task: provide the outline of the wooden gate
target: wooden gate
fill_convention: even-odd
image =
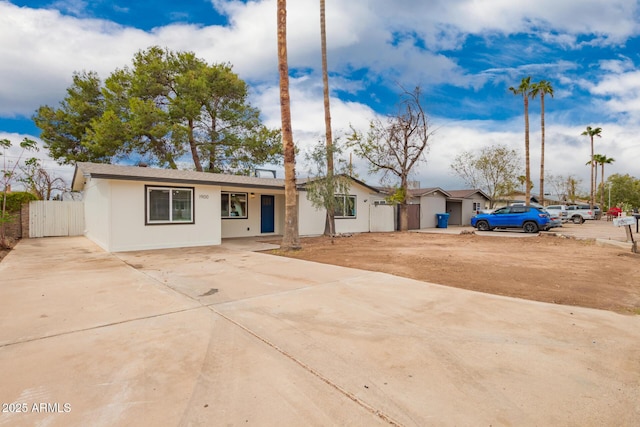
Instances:
[[[31,201],[29,204],[29,238],[42,237],[65,236],[78,236],[84,234],[84,209],[83,202],[73,201]]]
[[[420,229],[420,204],[407,204],[408,220],[408,229],[411,230]],[[400,209],[399,205],[396,205],[397,209],[396,222],[396,230],[400,230],[400,212],[399,214]]]
[[[408,229],[411,230],[420,229],[420,204],[410,204],[406,207],[408,207]]]

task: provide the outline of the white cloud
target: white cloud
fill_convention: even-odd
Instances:
[[[481,2],[472,0],[437,0],[426,2],[415,0],[403,0],[390,3],[383,0],[378,0],[376,9],[383,15],[391,17],[394,21],[398,20],[411,28],[434,28],[438,31],[460,31],[473,34],[512,33],[528,33],[535,29],[540,30],[553,29],[553,33],[565,34],[569,36],[582,35],[596,35],[601,43],[619,43],[631,36],[638,34],[638,2],[623,0],[612,0],[604,4],[599,0],[540,0],[533,2],[522,0],[490,0]],[[563,44],[571,41],[568,37],[562,37],[557,40]]]
[[[485,58],[494,68],[474,77],[441,50],[458,50],[471,34],[490,40],[494,35],[535,33],[548,42],[568,49],[581,40],[593,38],[596,43],[621,43],[629,37],[638,35],[638,1],[610,0],[604,7],[601,0],[541,0],[534,2],[519,0],[447,0],[349,1],[327,0],[327,28],[332,90],[355,94],[362,93],[372,81],[392,86],[396,83],[434,85],[443,84],[479,88],[489,81],[496,85],[511,76],[527,72],[555,71],[560,86],[555,95],[556,99],[571,99],[574,89],[587,89],[594,95],[594,102],[603,102],[601,120],[613,113],[624,113],[630,120],[627,129],[614,122],[601,124],[605,132],[601,145],[616,161],[609,170],[640,175],[634,159],[640,158],[635,140],[640,122],[640,76],[630,58],[618,57],[600,62],[596,80],[587,75],[581,79],[563,75],[577,65],[561,59],[517,67],[512,60],[522,53],[513,47],[502,52],[503,58]],[[0,0],[0,117],[30,116],[40,104],[57,104],[62,98],[74,71],[95,70],[104,78],[116,68],[128,64],[136,51],[155,44],[175,50],[190,50],[211,62],[230,62],[243,79],[250,81],[255,105],[261,109],[268,125],[280,127],[277,75],[275,0],[253,1],[212,1],[218,10],[229,18],[230,26],[169,25],[147,32],[101,20],[65,16],[54,10],[21,8]],[[291,68],[301,70],[292,83],[294,138],[302,144],[311,144],[322,138],[324,127],[320,71],[319,6],[316,0],[298,0],[288,4],[289,62]],[[449,165],[456,154],[470,147],[502,142],[520,150],[522,143],[521,121],[520,117],[512,122],[478,121],[449,123],[433,136],[428,162],[418,170],[417,176],[426,186],[460,187],[459,180],[449,174]],[[556,174],[588,176],[588,168],[575,159],[589,155],[579,135],[583,126],[565,125],[567,113],[558,111],[547,116],[548,170]],[[363,130],[375,113],[372,108],[362,103],[344,101],[334,96],[332,100],[332,117],[336,136],[352,124]],[[82,16],[83,1],[65,2],[65,8],[75,7],[77,15]],[[346,71],[367,70],[360,79],[348,79]],[[371,105],[375,105],[377,93],[369,93]]]
[[[62,15],[56,11],[20,8],[5,2],[0,2],[0,57],[4,58],[0,66],[0,115],[9,117],[21,115],[29,117],[38,106],[47,103],[57,103],[64,95],[64,90],[70,84],[73,71],[95,70],[102,76],[108,75],[111,71],[128,63],[139,46],[150,44],[151,40],[150,36],[142,31],[118,26],[106,21],[92,20],[82,20]]]

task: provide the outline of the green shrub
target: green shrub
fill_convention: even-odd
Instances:
[[[13,192],[7,194],[6,207],[6,212],[16,212],[20,211],[22,204],[27,203],[33,200],[37,200],[37,197],[31,193],[27,192]],[[0,211],[2,207],[2,193],[0,193]]]

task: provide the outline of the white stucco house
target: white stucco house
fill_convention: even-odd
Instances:
[[[284,179],[277,179],[146,167],[88,163],[77,163],[72,184],[72,189],[83,193],[85,216],[85,235],[104,249],[111,252],[150,249],[218,245],[223,238],[277,235],[284,233]],[[393,209],[389,206],[377,206],[373,203],[379,191],[352,177],[349,194],[335,195],[343,200],[336,215],[336,232],[341,233],[352,232],[393,231]],[[304,181],[297,186],[299,213],[299,232],[301,236],[323,234],[326,212],[314,208],[306,196]]]

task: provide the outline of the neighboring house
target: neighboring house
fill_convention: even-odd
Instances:
[[[82,191],[85,211],[85,235],[107,251],[121,251],[196,246],[219,245],[222,238],[274,235],[282,234],[284,229],[284,180],[180,170],[88,163],[77,163],[72,185],[73,191]],[[336,214],[336,229],[337,233],[393,230],[393,214],[391,208],[372,206],[377,190],[354,178],[348,195],[336,195],[342,198],[341,212]],[[304,181],[298,185],[299,205],[299,235],[323,234],[326,212],[314,208],[304,195]]]
[[[409,188],[407,201],[408,219],[408,229],[410,230],[436,227],[437,222],[436,217],[436,213],[444,213],[446,208],[446,201],[449,196],[447,192],[438,187],[432,188]],[[396,189],[384,187],[376,187],[380,194],[376,203],[386,203],[384,197],[389,195]],[[398,212],[396,208],[395,217],[396,230],[399,230],[399,223]]]
[[[445,213],[449,213],[448,225],[469,225],[473,215],[486,208],[490,200],[489,196],[481,190],[477,189],[453,190],[445,190],[439,187],[432,187],[430,188],[414,188],[408,190],[409,218],[409,229],[416,229],[433,228],[437,226],[437,214]]]

